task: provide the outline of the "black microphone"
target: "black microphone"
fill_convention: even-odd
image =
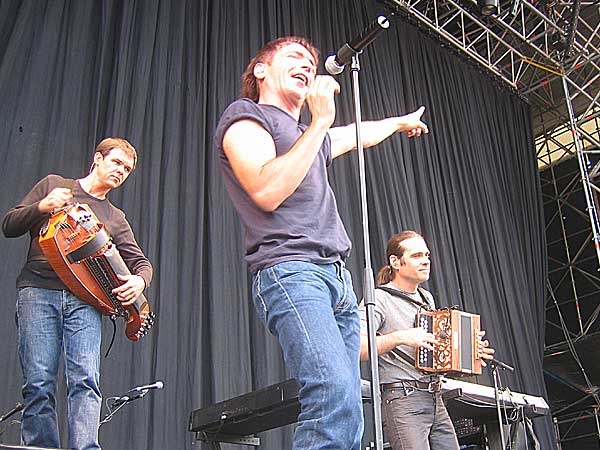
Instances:
[[[128,393],[132,393],[156,389],[158,390],[163,389],[164,385],[165,384],[161,381],[157,381],[151,384],[135,387],[128,391]]]
[[[14,408],[13,408],[5,414],[1,416],[0,417],[0,423],[2,422],[11,416],[24,409],[24,405],[20,402],[16,404]]]
[[[486,364],[490,365],[492,367],[496,366],[509,371],[512,372],[515,370],[513,367],[495,358],[491,358],[493,359],[486,361]]]
[[[156,389],[158,390],[163,389],[164,385],[163,381],[157,381],[153,383],[136,387],[129,390],[126,394],[119,397],[114,398],[111,406],[115,407],[128,402],[144,397],[146,393],[150,390]]]
[[[324,64],[325,68],[330,75],[337,75],[344,70],[344,66],[351,62],[353,56],[359,53],[371,43],[378,35],[382,30],[389,28],[390,24],[389,20],[385,16],[381,15],[369,25],[365,28],[361,34],[349,42],[345,43],[336,53],[328,56]]]
[[[121,396],[114,399],[113,400],[110,406],[113,408],[122,405],[134,399],[128,396],[124,395],[125,396]]]

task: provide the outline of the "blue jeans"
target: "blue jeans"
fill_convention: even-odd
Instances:
[[[350,274],[341,263],[319,265],[300,261],[289,261],[256,272],[253,285],[253,299],[260,318],[279,340],[287,366],[298,383],[301,411],[294,437],[293,450],[360,450],[363,425],[359,364],[360,338],[360,324],[356,297],[353,290]]]
[[[68,402],[69,448],[79,450],[99,449],[98,433],[101,405],[99,381],[101,333],[101,315],[91,306],[83,302],[69,292],[65,291],[27,287],[17,289],[17,319],[19,354],[24,379],[22,391],[24,402],[22,421],[22,441],[27,445],[50,447],[60,447],[56,413],[56,385],[60,358],[64,352]]]

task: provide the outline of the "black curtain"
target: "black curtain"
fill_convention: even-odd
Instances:
[[[187,427],[190,411],[288,378],[276,343],[257,320],[248,295],[249,276],[243,261],[243,232],[222,184],[212,146],[213,132],[221,112],[238,95],[239,77],[251,56],[269,39],[294,33],[310,38],[323,52],[333,51],[382,11],[380,4],[358,0],[206,0],[62,0],[4,0],[0,2],[0,180],[0,209],[5,213],[47,172],[78,178],[87,172],[95,145],[105,136],[124,136],[139,150],[139,166],[124,186],[111,194],[111,200],[125,211],[141,245],[155,267],[155,279],[146,294],[158,316],[156,327],[139,343],[128,342],[119,327],[112,354],[102,361],[102,389],[105,397],[121,393],[136,385],[162,379],[166,387],[131,405],[101,429],[102,447],[120,449],[194,449]],[[368,120],[411,111],[424,104],[431,134],[417,139],[395,136],[367,153],[368,194],[373,265],[383,264],[386,238],[405,227],[422,231],[433,253],[433,276],[429,285],[441,306],[454,304],[479,313],[499,358],[516,366],[516,373],[503,379],[514,391],[545,395],[542,373],[545,261],[542,211],[528,106],[427,35],[401,20],[396,21],[361,57],[362,118]],[[20,375],[14,320],[14,281],[26,255],[27,239],[1,239],[0,281],[5,314],[1,316],[0,412],[6,411],[20,399]],[[330,174],[341,214],[355,245],[349,263],[360,298],[364,260],[355,153],[335,160]],[[339,125],[352,121],[350,82],[347,72],[338,78],[343,88],[337,100]],[[291,448],[290,427],[263,434],[263,449]],[[553,448],[550,420],[540,420],[537,429],[544,448]],[[18,426],[8,426],[4,442],[18,442]],[[112,330],[108,320],[103,334],[105,349]],[[61,400],[58,411],[64,416],[66,408]]]

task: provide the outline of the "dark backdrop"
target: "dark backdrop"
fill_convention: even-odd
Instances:
[[[159,319],[149,336],[136,344],[127,341],[119,327],[116,345],[102,366],[102,387],[105,398],[159,378],[166,387],[133,404],[101,429],[101,441],[106,449],[193,449],[193,437],[186,428],[192,410],[287,378],[276,341],[258,323],[248,297],[248,276],[243,261],[243,233],[220,180],[211,138],[220,113],[237,95],[240,75],[252,54],[267,40],[291,33],[308,36],[324,52],[333,50],[372,20],[381,7],[363,0],[249,0],[245,1],[125,0],[1,0],[0,5],[0,209],[7,211],[44,175],[51,172],[77,178],[86,172],[95,146],[105,136],[124,136],[139,150],[139,165],[124,187],[111,194],[111,200],[125,210],[141,245],[155,266],[155,278],[147,294]],[[514,390],[543,396],[542,363],[545,265],[543,223],[528,106],[430,38],[402,21],[397,21],[361,56],[363,117],[368,120],[411,111],[424,104],[431,134],[416,140],[397,135],[366,154],[373,265],[383,264],[386,237],[406,227],[423,231],[432,251],[433,277],[429,285],[441,305],[457,304],[466,310],[479,312],[500,359],[515,365],[517,372],[503,380]],[[1,239],[0,275],[4,312],[0,317],[0,411],[6,411],[20,399],[20,377],[14,321],[14,280],[24,259],[28,239]],[[362,281],[363,251],[355,153],[336,160],[330,175],[354,248],[349,264],[360,297]],[[352,121],[349,74],[339,76],[343,91],[338,97],[338,125]],[[291,447],[290,429],[266,433],[263,448],[278,450]],[[551,448],[551,427],[543,420],[537,430],[545,448]],[[3,438],[16,442],[16,426],[11,426]],[[106,322],[105,349],[112,329]]]

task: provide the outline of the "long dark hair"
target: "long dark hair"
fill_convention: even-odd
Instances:
[[[416,237],[423,238],[420,234],[415,231],[410,230],[406,230],[393,235],[387,242],[386,258],[387,264],[380,268],[377,275],[377,285],[383,285],[392,281],[393,277],[393,270],[389,262],[390,257],[394,255],[401,258],[406,250],[402,244],[403,241]]]

